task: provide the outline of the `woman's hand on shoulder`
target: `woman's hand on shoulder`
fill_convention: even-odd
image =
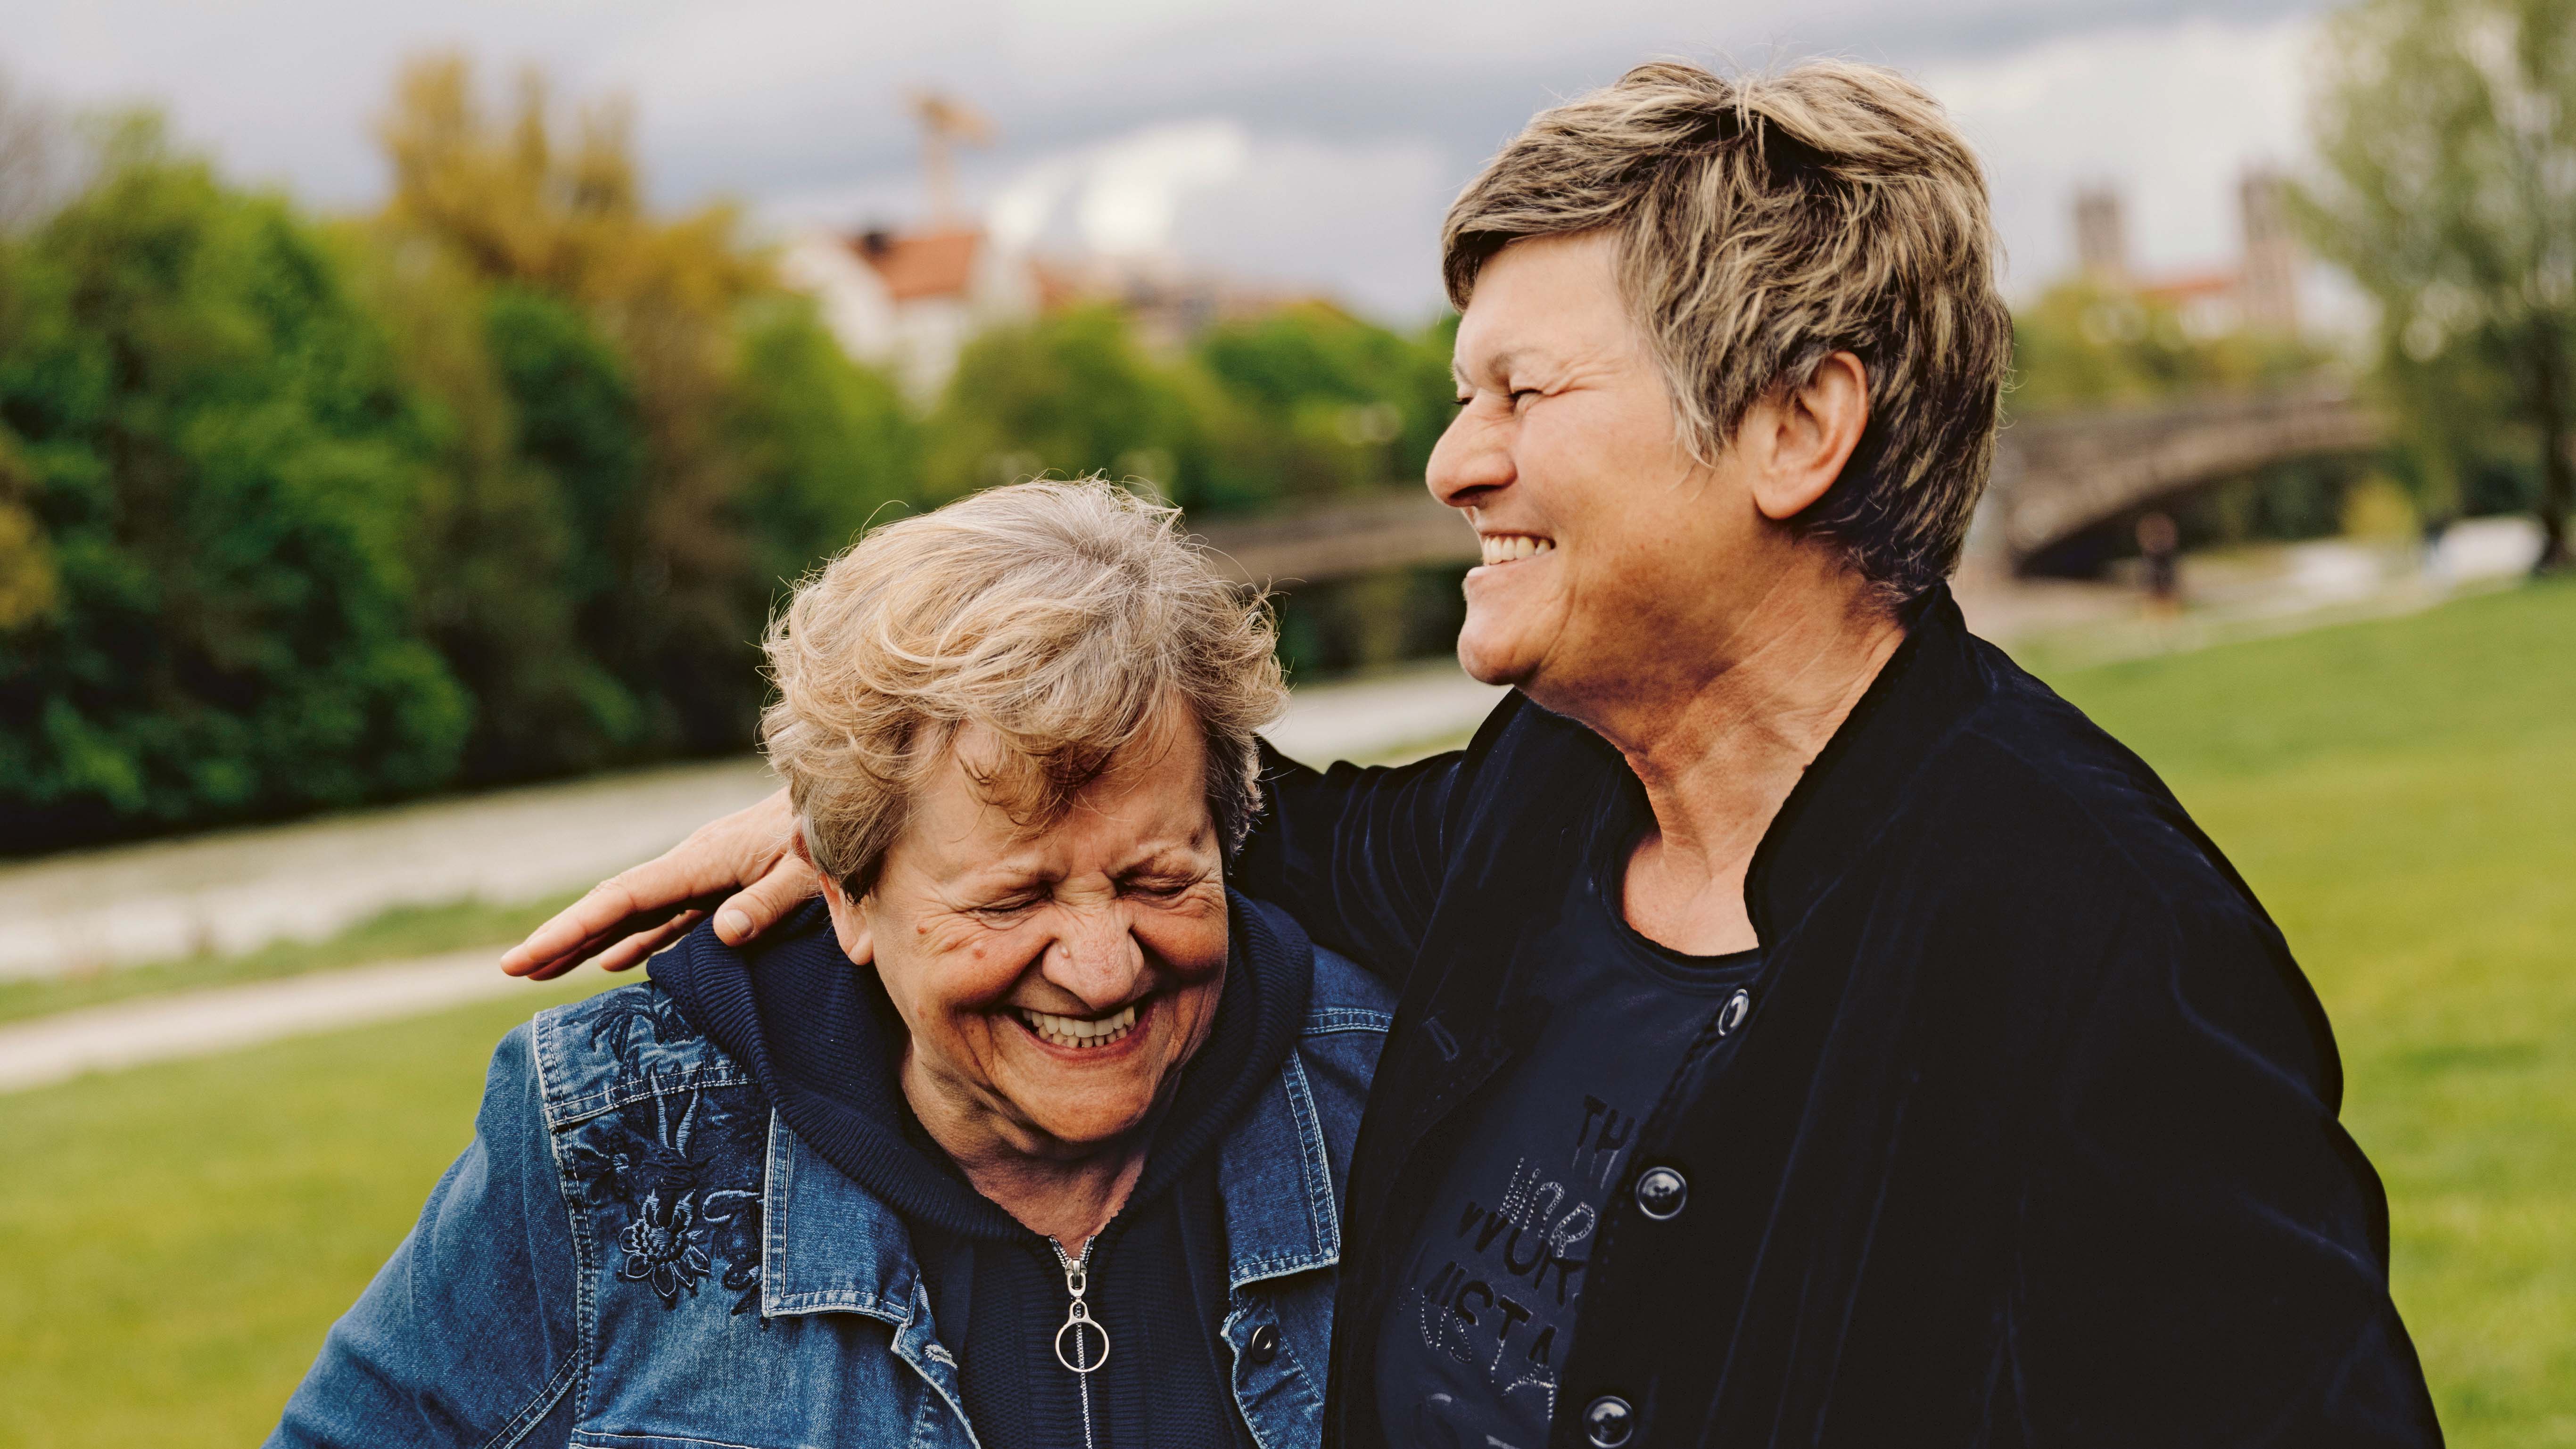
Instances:
[[[731,946],[751,940],[820,891],[819,878],[789,847],[795,819],[784,788],[753,805],[703,826],[670,851],[606,880],[542,925],[500,959],[504,973],[538,980],[553,979],[594,959],[604,970],[623,971],[643,962],[714,912],[718,936]]]

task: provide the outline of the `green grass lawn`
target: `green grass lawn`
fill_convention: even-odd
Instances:
[[[2346,1120],[2384,1174],[2393,1204],[2397,1296],[2431,1373],[2453,1443],[2466,1446],[2576,1446],[2576,586],[2549,586],[2468,600],[2422,615],[2057,676],[2055,683],[2155,763],[2252,881],[2287,931],[2334,1017],[2349,1074]],[[0,1098],[0,1446],[237,1445],[257,1440],[338,1313],[404,1232],[431,1183],[465,1141],[490,1044],[538,1004],[535,998]]]
[[[2052,682],[2153,764],[2244,873],[2279,922],[2328,1007],[2347,1067],[2346,1123],[2381,1171],[2391,1199],[2395,1294],[2425,1362],[2451,1442],[2466,1446],[2576,1446],[2576,585],[2557,583],[2459,602],[2421,615],[2068,674]]]
[[[576,983],[438,1016],[155,1066],[0,1099],[0,1445],[68,1449],[78,1446],[247,1446],[263,1438],[335,1316],[345,1309],[410,1225],[431,1185],[468,1141],[488,1054],[504,1032],[545,1005],[628,980],[584,972]]]

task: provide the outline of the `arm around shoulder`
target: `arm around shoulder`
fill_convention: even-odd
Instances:
[[[1399,978],[1410,965],[1446,878],[1459,805],[1494,743],[1521,711],[1522,697],[1514,693],[1488,716],[1470,746],[1395,767],[1336,764],[1321,772],[1286,757],[1265,741],[1260,746],[1265,810],[1234,865],[1234,883],[1249,894],[1285,906],[1319,942],[1345,953],[1377,972]]]
[[[330,1329],[317,1360],[287,1405],[271,1446],[502,1446],[562,1443],[568,1438],[578,1353],[577,1269],[568,1215],[542,1114],[528,1026],[507,1036],[492,1058],[474,1140],[437,1183],[417,1223],[352,1308]]]

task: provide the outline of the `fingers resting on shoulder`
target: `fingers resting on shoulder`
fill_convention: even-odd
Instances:
[[[560,976],[591,960],[612,972],[638,965],[714,912],[719,936],[733,946],[755,938],[819,891],[819,880],[788,847],[794,815],[783,790],[699,829],[672,850],[606,880],[540,926],[500,959],[503,972],[540,981]]]

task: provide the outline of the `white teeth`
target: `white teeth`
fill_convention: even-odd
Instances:
[[[1554,547],[1552,540],[1517,534],[1484,535],[1481,539],[1482,562],[1489,566],[1525,559],[1552,551]]]
[[[1021,1008],[1018,1013],[1031,1030],[1049,1043],[1068,1048],[1083,1049],[1105,1046],[1120,1040],[1134,1028],[1138,1009],[1132,1004],[1111,1016],[1095,1019],[1076,1018]]]

